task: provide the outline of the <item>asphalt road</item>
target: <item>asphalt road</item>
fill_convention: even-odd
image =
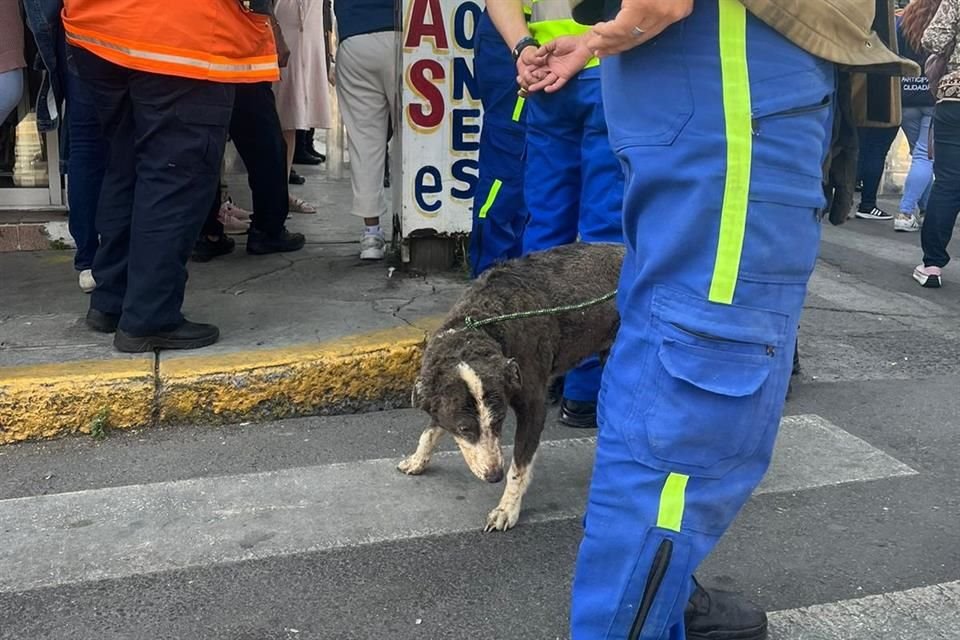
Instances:
[[[218,427],[189,426],[110,435],[104,442],[80,438],[0,448],[0,639],[21,640],[201,639],[206,640],[352,639],[566,638],[570,579],[593,448],[592,433],[552,426],[518,527],[505,534],[482,534],[483,519],[503,488],[475,481],[454,451],[439,457],[433,471],[420,478],[406,478],[392,468],[414,446],[424,419],[414,411]],[[828,229],[802,328],[803,376],[796,382],[769,477],[699,573],[705,583],[745,593],[771,612],[772,640],[927,640],[960,638],[960,343],[960,275],[939,291],[922,290],[909,277],[918,256],[916,235],[895,235],[887,223],[853,221],[841,229]]]

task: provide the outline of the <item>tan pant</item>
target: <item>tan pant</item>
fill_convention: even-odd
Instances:
[[[366,218],[377,218],[389,213],[383,185],[387,144],[388,121],[392,114],[397,114],[398,98],[398,50],[400,33],[391,31],[353,36],[340,43],[337,54],[336,78],[339,106],[347,133],[353,195],[352,214]],[[395,137],[400,135],[399,122],[394,118]]]

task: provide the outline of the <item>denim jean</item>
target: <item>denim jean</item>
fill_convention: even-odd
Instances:
[[[912,155],[911,165],[905,183],[899,209],[902,214],[912,215],[916,209],[926,210],[933,179],[933,162],[928,156],[928,147],[929,133],[934,114],[934,106],[904,108],[901,126],[906,136]]]
[[[929,201],[925,220],[921,233],[921,243],[923,251],[923,262],[925,266],[943,267],[951,260],[947,250],[960,208],[960,102],[946,101],[936,105],[934,120],[934,142],[936,159],[934,165],[935,178]]]
[[[860,127],[859,132],[860,145],[858,171],[858,176],[863,182],[860,204],[858,209],[865,212],[870,210],[877,205],[877,197],[887,155],[900,127]]]
[[[77,247],[74,259],[75,270],[81,271],[92,268],[94,257],[99,246],[99,237],[95,223],[99,198],[109,151],[98,117],[95,96],[90,85],[79,77],[74,69],[66,68],[71,65],[62,65],[64,85],[66,91],[65,124],[67,144],[68,203],[69,209],[69,229]]]

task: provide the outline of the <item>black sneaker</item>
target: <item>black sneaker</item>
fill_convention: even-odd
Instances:
[[[246,250],[248,254],[257,255],[262,255],[285,252],[293,252],[302,249],[305,243],[305,235],[298,233],[291,233],[284,227],[280,234],[275,236],[269,236],[251,227],[249,232]]]
[[[102,333],[112,333],[116,331],[120,318],[119,314],[106,313],[92,308],[90,308],[86,315],[85,322],[88,327],[93,330]]]
[[[211,240],[205,235],[200,238],[195,244],[191,258],[192,261],[201,263],[208,262],[214,258],[229,254],[235,249],[235,241],[224,233],[216,240]]]
[[[764,611],[733,593],[705,589],[694,579],[695,589],[688,602],[685,613],[686,640],[767,640],[767,617]]]
[[[583,402],[563,399],[561,404],[559,421],[566,426],[574,428],[587,429],[597,429],[597,403],[593,402]]]
[[[159,332],[155,334],[146,336],[133,336],[118,328],[114,340],[114,347],[122,352],[131,353],[138,353],[166,349],[190,350],[200,348],[214,344],[219,339],[219,330],[215,325],[196,323],[185,320],[182,324],[174,330]]]
[[[294,185],[301,185],[305,184],[306,179],[301,175],[293,169],[291,169],[288,180],[289,184]]]
[[[857,218],[869,220],[891,220],[895,217],[893,215],[878,208],[875,205],[874,207],[867,209],[858,208],[855,214]]]

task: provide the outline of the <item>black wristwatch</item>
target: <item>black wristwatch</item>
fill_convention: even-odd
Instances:
[[[515,46],[512,51],[514,62],[518,61],[522,51],[528,47],[535,47],[539,48],[540,44],[537,40],[530,36],[524,36]]]

